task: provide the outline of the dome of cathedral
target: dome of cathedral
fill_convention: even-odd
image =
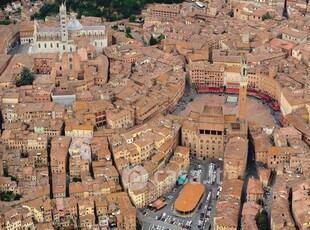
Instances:
[[[68,24],[67,26],[68,30],[78,30],[82,29],[82,26],[79,21],[75,19],[76,20],[71,20]]]

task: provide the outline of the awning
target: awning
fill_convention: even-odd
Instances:
[[[252,88],[248,88],[247,90],[248,94],[249,92],[253,93],[257,93],[258,91]]]
[[[270,102],[272,98],[268,95],[264,94],[262,94],[262,99],[266,101],[266,102]]]
[[[282,115],[279,119],[280,124],[283,126],[285,126],[285,122],[286,124],[285,119]]]
[[[233,94],[239,94],[239,88],[226,88],[226,93]]]
[[[271,108],[275,111],[280,111],[280,107],[278,103],[276,102],[277,101],[273,102],[270,104]]]
[[[219,93],[223,92],[223,88],[219,87],[198,87],[197,90],[198,93],[205,93],[209,92],[214,93]]]

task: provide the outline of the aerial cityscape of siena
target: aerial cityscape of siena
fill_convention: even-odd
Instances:
[[[240,230],[310,230],[310,4],[308,0],[0,0],[0,147],[0,230]]]

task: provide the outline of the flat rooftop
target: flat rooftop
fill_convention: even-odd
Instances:
[[[178,197],[175,202],[175,204],[174,206],[177,211],[182,212],[184,213],[193,211],[197,205],[205,190],[205,186],[203,184],[197,183],[187,183],[180,192]]]

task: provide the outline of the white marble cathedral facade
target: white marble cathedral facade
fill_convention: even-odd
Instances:
[[[78,20],[76,19],[75,14],[71,14],[70,20],[67,16],[67,12],[65,4],[60,5],[60,26],[54,27],[40,27],[36,21],[34,24],[34,37],[33,52],[36,53],[73,52],[77,51],[79,41],[83,40],[93,45],[98,53],[103,53],[103,48],[107,47],[107,40],[106,29],[104,25],[96,26],[82,26]]]

